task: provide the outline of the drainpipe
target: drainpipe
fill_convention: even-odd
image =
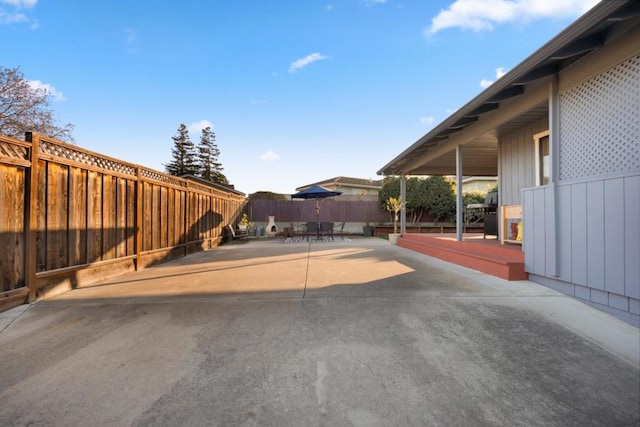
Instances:
[[[463,223],[464,219],[463,216],[464,210],[462,192],[462,166],[463,168],[462,159],[462,148],[459,144],[456,148],[456,237],[457,241],[463,241]]]

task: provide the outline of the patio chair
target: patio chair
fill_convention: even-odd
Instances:
[[[306,236],[307,242],[309,239],[309,235],[318,235],[320,231],[318,228],[318,223],[316,222],[307,222],[306,225]]]
[[[233,226],[230,223],[227,227],[231,234],[231,239],[234,240],[238,239],[243,238],[243,237],[248,238],[248,230],[246,229],[243,230],[237,229],[234,230]]]
[[[321,235],[327,235],[331,237],[332,241],[334,236],[333,233],[334,224],[331,222],[322,222],[320,232],[321,230]]]
[[[335,223],[334,226],[333,231],[333,235],[338,234],[342,236],[344,232],[345,222],[341,222],[343,223]]]

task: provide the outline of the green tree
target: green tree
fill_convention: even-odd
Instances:
[[[19,139],[23,138],[26,131],[35,132],[50,137],[73,143],[74,139],[72,135],[73,124],[59,125],[50,107],[53,96],[50,90],[44,87],[35,85],[25,79],[19,68],[5,68],[0,66],[0,134]]]
[[[455,212],[456,206],[454,186],[450,179],[440,176],[431,176],[424,181],[426,181],[427,205],[427,210],[432,216],[436,225],[440,219],[447,219],[452,217]]]
[[[202,130],[200,142],[198,146],[198,159],[200,175],[205,180],[222,184],[229,184],[226,176],[222,173],[223,169],[221,164],[219,161],[220,150],[215,142],[215,133],[211,131],[211,127],[207,127]]]
[[[424,184],[425,180],[417,177],[412,177],[407,179],[406,192],[406,202],[407,222],[414,224],[419,222],[426,208],[426,189]],[[400,178],[396,177],[385,177],[379,192],[379,201],[384,209],[386,202],[391,197],[400,199]]]
[[[189,137],[189,133],[186,125],[180,124],[176,135],[172,137],[175,146],[172,149],[172,161],[164,165],[166,172],[172,175],[181,176],[189,174],[190,175],[198,176],[199,171],[196,157],[195,146]]]

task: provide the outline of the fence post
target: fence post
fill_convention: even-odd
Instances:
[[[190,220],[189,216],[191,215],[190,202],[189,182],[185,179],[185,195],[184,218],[184,224],[183,222],[185,240],[184,253],[185,257],[190,253],[188,248],[190,240],[189,232]]]
[[[37,229],[37,220],[38,202],[37,198],[38,178],[38,159],[40,140],[39,135],[31,132],[25,132],[25,141],[31,143],[30,156],[30,166],[27,172],[26,179],[27,183],[26,188],[27,192],[26,196],[25,229],[26,234],[25,251],[25,279],[28,290],[28,297],[27,302],[32,303],[36,301],[37,285],[36,281],[37,243],[36,237]]]
[[[141,168],[138,164],[136,167],[136,174],[137,178],[136,185],[135,217],[135,250],[136,258],[135,267],[136,271],[141,270],[141,259],[142,245],[143,237],[142,239],[143,211],[143,186],[141,172]]]

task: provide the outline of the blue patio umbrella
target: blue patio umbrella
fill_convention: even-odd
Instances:
[[[335,190],[330,190],[317,185],[313,185],[308,188],[297,193],[291,196],[292,199],[316,199],[316,206],[317,222],[319,225],[319,210],[320,212],[319,203],[319,199],[337,196],[341,195],[343,192]]]

